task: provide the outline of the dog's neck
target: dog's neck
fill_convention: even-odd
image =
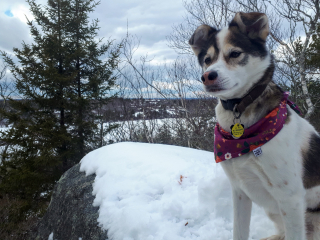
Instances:
[[[224,108],[224,109],[234,111],[239,118],[241,115],[245,110],[247,106],[248,106],[263,93],[267,86],[267,83],[264,84],[260,84],[256,86],[252,89],[243,97],[242,98],[225,100],[220,99],[221,103]]]
[[[265,89],[259,97],[257,98],[250,104],[246,107],[240,118],[241,124],[243,124],[245,128],[247,128],[259,121],[262,118],[267,115],[270,111],[278,106],[283,96],[283,92],[273,81],[269,81]],[[234,123],[234,116],[233,111],[225,109],[222,105],[220,101],[216,108],[216,113],[217,119],[221,127],[225,130],[229,132],[231,131],[230,128]],[[236,122],[240,122],[237,119]]]

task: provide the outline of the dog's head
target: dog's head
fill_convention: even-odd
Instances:
[[[214,28],[207,25],[201,25],[196,29],[189,42],[204,72],[202,79],[206,91],[221,99],[241,98],[263,75],[270,64],[270,56],[266,47],[266,39],[269,33],[269,28],[268,19],[266,15],[262,13],[246,13],[238,12],[235,16],[229,26],[220,30]]]

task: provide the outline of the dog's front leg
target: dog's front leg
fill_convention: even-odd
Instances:
[[[305,225],[305,208],[304,199],[303,195],[298,195],[296,196],[287,196],[287,198],[278,200],[279,207],[280,209],[285,227],[285,239],[288,240],[305,240],[306,238]]]
[[[243,191],[239,189],[233,188],[233,205],[234,213],[233,236],[233,240],[247,240],[249,236],[249,230],[251,214],[252,202]]]

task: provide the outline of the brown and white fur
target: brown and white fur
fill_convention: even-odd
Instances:
[[[320,240],[320,139],[319,135],[312,126],[288,106],[288,117],[283,128],[272,140],[261,147],[263,154],[256,158],[252,152],[234,159],[227,160],[221,163],[231,183],[233,193],[234,221],[233,240],[248,240],[252,201],[264,208],[267,215],[275,224],[277,230],[277,234],[263,239],[268,240]],[[206,91],[223,100],[241,98],[255,86],[264,83],[269,83],[262,94],[248,106],[241,116],[241,123],[247,128],[266,115],[279,104],[282,96],[282,91],[272,80],[274,68],[273,57],[268,51],[265,44],[269,31],[268,19],[266,15],[261,13],[237,13],[228,27],[218,30],[207,25],[201,25],[196,29],[189,42],[203,69],[204,73],[202,77]],[[229,131],[234,119],[232,111],[223,109],[220,101],[216,108],[216,117],[222,128]]]

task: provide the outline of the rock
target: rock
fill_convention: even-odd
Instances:
[[[80,164],[77,164],[66,172],[62,176],[54,188],[52,197],[46,213],[36,226],[34,227],[29,235],[28,239],[33,240],[47,240],[53,231],[53,240],[103,240],[108,239],[107,232],[100,228],[97,221],[99,208],[92,205],[94,198],[92,194],[92,184],[95,178],[94,174],[86,177],[84,172],[79,172]]]

